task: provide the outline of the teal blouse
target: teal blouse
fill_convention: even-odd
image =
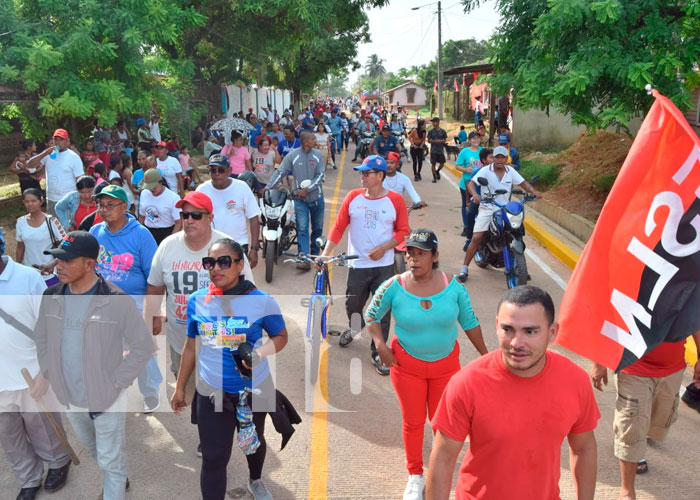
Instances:
[[[366,324],[378,323],[390,309],[395,321],[395,333],[400,344],[411,356],[426,361],[437,361],[448,356],[454,348],[459,331],[457,325],[466,331],[480,325],[473,311],[467,289],[453,277],[445,289],[434,295],[427,297],[421,297],[411,294],[402,286],[398,277],[392,277],[383,283],[376,291],[370,304],[365,313]],[[428,310],[421,306],[421,301],[430,301],[431,306]]]

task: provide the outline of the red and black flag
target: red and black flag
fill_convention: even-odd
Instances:
[[[559,316],[560,330],[557,343],[604,366],[619,371],[637,360],[663,342],[678,342],[700,330],[700,141],[681,113],[671,101],[654,90],[655,101],[644,121],[612,188],[593,232],[574,270],[563,298]]]

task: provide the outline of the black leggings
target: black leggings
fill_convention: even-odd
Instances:
[[[224,500],[226,495],[227,477],[227,467],[234,444],[234,433],[239,425],[235,412],[225,411],[216,412],[214,404],[209,398],[196,391],[195,396],[197,400],[197,418],[199,434],[202,450],[202,466],[200,478],[200,483],[203,500]],[[261,478],[266,452],[266,442],[263,434],[267,412],[253,412],[253,419],[260,444],[255,454],[246,455],[249,471],[250,480],[253,481]],[[228,395],[235,404],[238,400],[238,395]]]
[[[413,169],[414,175],[419,175],[421,171],[424,158],[424,151],[422,147],[418,148],[411,146],[410,148],[410,152],[413,164]]]

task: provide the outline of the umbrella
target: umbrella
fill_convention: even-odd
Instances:
[[[227,131],[237,130],[238,131],[243,131],[252,130],[253,126],[245,120],[238,118],[225,118],[220,120],[219,120],[212,125],[210,129],[212,130]]]

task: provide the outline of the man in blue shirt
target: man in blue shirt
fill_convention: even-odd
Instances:
[[[292,125],[288,125],[283,128],[284,140],[280,141],[278,148],[278,153],[284,158],[288,153],[294,149],[301,147],[301,142],[296,136],[296,131]]]
[[[249,137],[249,147],[255,149],[257,146],[257,138],[261,133],[262,129],[262,125],[257,122],[257,118],[255,114],[251,113],[250,116],[250,123],[254,128],[248,131]]]
[[[391,134],[391,127],[387,124],[382,127],[381,132],[374,140],[370,146],[370,154],[377,154],[385,158],[387,158],[389,152],[394,151],[398,152],[401,155],[400,145],[397,138]]]
[[[327,125],[331,128],[331,133],[335,139],[335,143],[333,146],[333,153],[339,150],[341,142],[342,126],[342,122],[340,116],[338,116],[338,108],[333,108],[331,112],[331,117],[327,121]]]
[[[301,123],[302,125],[302,129],[305,130],[313,131],[313,130],[315,126],[315,122],[312,116],[310,111],[306,111],[304,118],[303,118]]]

